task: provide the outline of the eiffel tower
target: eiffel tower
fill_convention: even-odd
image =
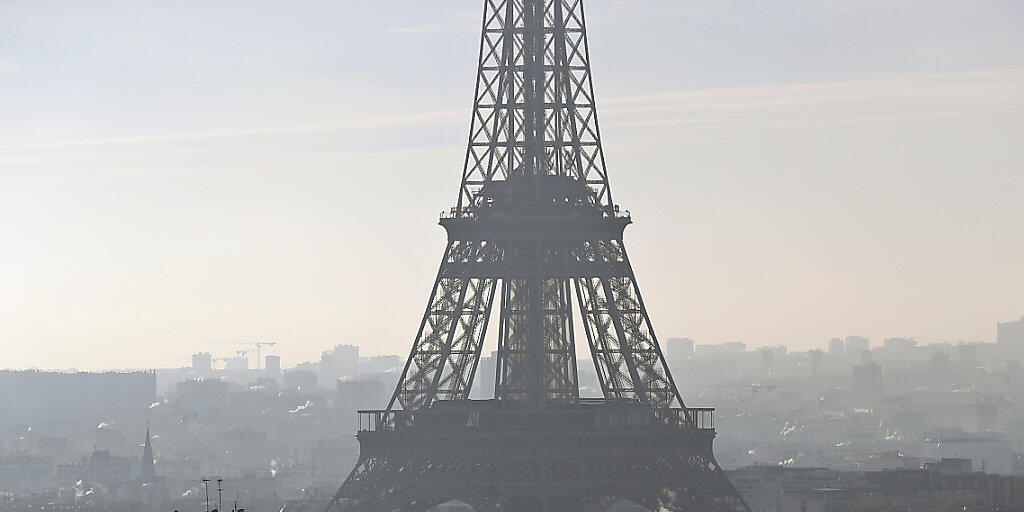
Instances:
[[[625,500],[650,511],[722,511],[749,510],[713,458],[713,409],[685,407],[657,341],[622,240],[631,216],[612,201],[596,112],[582,0],[485,0],[476,91],[468,147],[456,206],[440,217],[449,238],[428,304],[398,386],[385,410],[360,412],[360,460],[327,507],[346,512],[417,512],[457,500],[480,512],[603,512]],[[496,296],[498,302],[496,367],[493,400],[469,400]],[[579,397],[574,322],[581,322],[604,397]]]

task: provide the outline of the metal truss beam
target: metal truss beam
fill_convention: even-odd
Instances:
[[[467,208],[477,204],[480,189],[493,180],[526,173],[572,176],[587,183],[599,204],[610,210],[613,206],[595,106],[583,3],[578,0],[486,0],[485,4],[475,99],[468,146],[457,208]]]
[[[418,512],[455,499],[469,504],[478,512],[603,512],[619,501],[629,500],[651,510],[729,512],[747,509],[715,461],[711,449],[714,436],[712,409],[686,408],[664,359],[623,243],[623,232],[631,218],[612,201],[594,97],[583,0],[485,0],[474,103],[457,204],[439,220],[448,233],[448,242],[409,356],[387,410],[363,412],[375,427],[359,432],[360,460],[331,503],[344,512]],[[500,298],[494,401],[469,401],[496,293]],[[573,302],[577,302],[604,399],[580,399],[573,322]]]

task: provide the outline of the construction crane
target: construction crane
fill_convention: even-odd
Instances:
[[[216,342],[215,344],[223,345],[248,346],[255,346],[257,353],[257,369],[262,368],[262,350],[263,346],[270,347],[276,346],[277,342],[269,341],[259,341],[255,342],[244,342],[240,343],[226,342]],[[244,357],[248,354],[249,350],[237,350],[237,354]]]

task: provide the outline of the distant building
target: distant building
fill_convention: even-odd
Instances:
[[[825,353],[817,349],[807,351],[807,358],[812,375],[817,375],[822,372],[825,358]]]
[[[936,462],[924,463],[923,468],[927,471],[934,471],[940,474],[947,475],[963,475],[973,473],[973,465],[971,459],[955,458],[942,458]]]
[[[695,346],[695,353],[702,355],[737,355],[743,353],[746,349],[745,343],[734,341],[720,344],[703,344]]]
[[[230,384],[218,379],[193,379],[177,383],[176,389],[176,402],[186,414],[196,416],[205,416],[215,414],[223,410],[228,406],[229,400]]]
[[[67,438],[61,437],[40,437],[32,439],[32,448],[31,452],[35,455],[56,459],[65,456],[69,450],[69,442]]]
[[[922,464],[920,458],[903,453],[899,451],[886,451],[884,452],[870,455],[866,461],[860,467],[865,470],[872,471],[895,470],[915,470],[920,469]]]
[[[948,353],[940,351],[933,353],[931,360],[932,371],[944,377],[950,370],[950,358]]]
[[[956,348],[958,364],[964,369],[972,369],[977,368],[980,364],[978,354],[978,349],[976,344],[966,343],[959,343]]]
[[[254,390],[263,390],[272,393],[276,393],[280,387],[279,383],[279,379],[276,379],[268,377],[257,377],[255,384],[249,389]]]
[[[494,387],[497,359],[497,351],[491,351],[489,355],[482,355],[478,364],[476,377],[471,392],[471,397],[475,399],[492,398],[494,393]]]
[[[129,446],[125,432],[115,427],[111,427],[109,423],[105,422],[101,422],[96,428],[92,430],[93,440],[93,451],[108,451],[112,453],[126,453],[126,450]]]
[[[941,456],[968,460],[972,462],[975,470],[996,474],[1012,475],[1014,470],[1015,455],[1012,442],[998,435],[978,435],[968,434],[958,437],[945,437],[941,439],[939,449]]]
[[[336,406],[343,411],[351,411],[373,409],[382,409],[386,407],[389,396],[389,391],[383,383],[373,380],[356,380],[352,381],[338,380]]]
[[[853,384],[854,389],[860,392],[869,392],[874,393],[880,391],[882,387],[882,370],[881,366],[873,362],[869,362],[864,364],[855,365],[852,372]]]
[[[1011,511],[1024,510],[1024,479],[977,473],[959,474],[945,474],[937,470],[878,471],[847,475],[845,479],[833,485],[804,490],[783,490],[783,495],[790,505],[777,510],[794,510],[844,512],[883,511]]]
[[[317,375],[311,371],[303,370],[292,370],[284,372],[284,387],[294,390],[305,391],[313,391],[317,389],[318,382]]]
[[[226,359],[226,370],[230,372],[245,372],[249,370],[249,359],[244,355],[240,355]]]
[[[775,350],[771,347],[764,347],[759,350],[761,357],[762,375],[767,376],[773,376],[775,365]]]
[[[753,511],[776,512],[801,511],[800,499],[791,497],[791,493],[811,491],[815,489],[836,487],[842,480],[838,471],[825,468],[801,467],[785,467],[777,465],[756,465],[725,472]]]
[[[860,356],[862,353],[870,350],[869,339],[861,336],[847,336],[844,341],[845,349],[845,353],[855,356]]]
[[[845,352],[845,341],[840,338],[833,338],[829,341],[828,348],[828,353],[831,355],[843,355]]]
[[[997,342],[1001,352],[1005,355],[1019,356],[1024,355],[1024,316],[1021,319],[1016,321],[1003,323],[997,323]]]
[[[339,344],[332,349],[323,351],[321,357],[319,369],[320,374],[319,377],[322,382],[328,383],[336,381],[339,378],[350,377],[356,374],[359,369],[360,356],[359,355],[360,350],[358,346]]]
[[[359,357],[357,370],[358,374],[370,374],[397,370],[399,373],[404,366],[405,360],[399,356],[395,355],[378,355],[380,356]]]
[[[666,343],[666,347],[667,357],[674,360],[691,358],[693,356],[695,348],[695,341],[689,338],[669,338]]]
[[[280,356],[274,355],[268,355],[265,359],[265,373],[266,377],[276,380],[280,380],[281,374],[281,360]]]
[[[18,371],[2,370],[0,374],[0,417],[17,418],[23,421],[49,417],[73,417],[103,415],[114,413],[137,412],[144,410],[156,400],[156,377],[154,372],[109,372],[99,373],[83,372],[71,373],[32,371]]]
[[[1021,372],[1021,366],[1019,362],[1014,360],[1004,361],[1004,366],[1007,377],[1010,381],[1014,381],[1020,378]]]
[[[784,467],[775,465],[751,466],[726,472],[752,510],[764,512],[855,512],[878,511],[933,512],[944,511],[1024,511],[1024,477],[1010,477],[972,472],[971,460],[951,458],[925,464],[925,470],[914,467],[913,458],[890,454],[894,467],[904,467],[908,469],[873,471],[839,471],[822,468]]]
[[[53,469],[54,457],[34,456],[24,451],[19,451],[8,453],[0,452],[0,493],[10,494],[12,495],[38,486],[40,482],[51,482],[53,477]]]
[[[220,443],[230,455],[237,457],[250,457],[262,453],[267,445],[268,440],[268,436],[267,432],[247,427],[235,427],[220,434],[221,439]]]
[[[212,362],[213,362],[211,353],[207,352],[200,353],[192,354],[192,369],[201,373],[207,373],[212,371]]]
[[[333,483],[344,479],[349,469],[349,465],[357,459],[358,451],[355,444],[349,439],[319,439],[313,442],[310,449],[311,476],[314,482],[324,481]]]
[[[109,451],[98,450],[93,452],[90,456],[82,459],[81,462],[57,465],[56,469],[57,483],[64,485],[71,485],[80,480],[86,482],[108,484],[116,482],[125,482],[133,479],[137,462],[129,458],[114,456]]]
[[[883,343],[883,348],[887,351],[902,356],[909,355],[917,346],[916,340],[909,338],[886,338]]]

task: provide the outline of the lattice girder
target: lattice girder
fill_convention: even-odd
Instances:
[[[495,293],[500,290],[498,353],[499,357],[495,397],[509,399],[526,399],[535,375],[541,372],[539,393],[554,402],[578,400],[572,304],[574,294],[605,398],[635,400],[660,408],[682,404],[668,370],[640,297],[621,239],[573,240],[546,239],[539,242],[527,238],[507,240],[455,240],[450,244],[407,368],[396,391],[395,400],[405,409],[426,407],[438,400],[463,400],[469,395]],[[539,351],[530,343],[536,337]],[[494,237],[508,234],[498,230]]]
[[[452,241],[448,245],[425,313],[411,353],[389,407],[397,403],[407,410],[428,406],[436,400],[464,399],[468,396],[485,334],[496,287],[494,279],[453,275],[446,272],[446,267],[457,263],[498,261],[501,257],[500,248],[485,242],[470,242]]]
[[[332,502],[347,511],[416,512],[453,500],[467,502],[479,512],[602,512],[617,501],[628,500],[654,511],[724,511],[747,509],[712,457],[713,428],[706,423],[710,409],[686,408],[665,362],[622,240],[630,216],[612,201],[594,96],[583,0],[485,0],[474,103],[457,204],[440,222],[448,234],[448,243],[409,356],[387,410],[367,412],[378,427],[359,433],[361,459]],[[494,402],[469,401],[496,295],[499,299]],[[572,302],[576,302],[605,401],[582,400],[579,395]]]
[[[485,1],[476,92],[468,146],[457,208],[472,207],[482,186],[491,181],[505,179],[514,173],[548,173],[575,177],[592,188],[598,203],[610,210],[613,206],[608,182],[595,106],[582,2],[565,0],[541,2],[526,0]]]

